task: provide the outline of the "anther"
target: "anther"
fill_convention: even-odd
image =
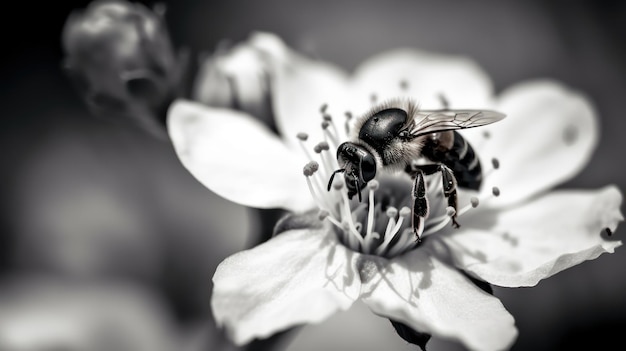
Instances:
[[[318,219],[321,221],[328,217],[331,214],[328,211],[324,210],[320,210],[318,213]]]
[[[336,190],[340,190],[344,187],[344,183],[343,179],[339,178],[337,178],[333,183],[333,188]]]
[[[379,182],[375,179],[374,179],[370,181],[367,186],[373,191],[377,190],[379,187]]]
[[[318,154],[322,152],[322,148],[319,143],[315,145],[313,149],[315,153],[319,153]]]
[[[492,190],[493,195],[497,197],[500,195],[500,189],[497,187],[493,187]]]
[[[299,143],[301,148],[303,152],[309,160],[310,160],[314,159],[312,158],[310,153],[306,146],[306,141],[308,140],[309,136],[307,133],[301,132],[296,135],[300,142]]]
[[[391,218],[395,218],[397,216],[398,212],[398,211],[395,207],[391,206],[389,207],[388,207],[386,211],[386,215]]]
[[[489,131],[483,131],[483,136],[485,139],[489,139],[491,135]]]
[[[326,114],[326,113],[322,116],[324,120],[324,121],[328,121],[328,122],[332,121],[332,116],[330,114]]]
[[[325,114],[328,107],[328,105],[329,104],[325,103],[323,104],[322,104],[320,108],[320,112],[323,114]]]
[[[479,205],[479,199],[477,197],[473,197],[470,199],[471,205],[474,209],[475,208]]]
[[[407,90],[409,86],[409,84],[407,80],[401,80],[399,84],[401,89],[403,90]]]
[[[351,112],[350,111],[346,111],[345,114],[345,116],[347,120],[351,120],[352,118],[353,117]]]
[[[308,163],[303,167],[303,174],[307,177],[309,177],[313,175],[319,168],[319,164],[315,161],[312,161]]]
[[[325,130],[329,127],[330,123],[327,121],[323,121],[321,124],[322,129]]]
[[[401,217],[408,217],[411,213],[412,212],[411,209],[405,206],[403,207],[402,207],[399,213]]]
[[[370,99],[371,103],[376,103],[378,99],[377,95],[374,93],[373,92],[370,96]]]
[[[450,217],[452,217],[456,215],[456,211],[452,206],[448,206],[446,209],[446,215]]]
[[[500,165],[499,160],[496,158],[492,158],[491,162],[494,169],[499,169]]]

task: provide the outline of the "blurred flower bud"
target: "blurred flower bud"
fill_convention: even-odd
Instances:
[[[145,130],[165,136],[165,113],[169,104],[179,93],[186,62],[186,53],[175,55],[164,20],[164,7],[157,7],[153,12],[141,4],[115,0],[94,1],[83,11],[75,11],[68,17],[62,35],[62,42],[65,55],[64,68],[93,113],[109,119],[131,120]]]
[[[230,108],[246,112],[258,118],[271,128],[275,130],[271,99],[271,93],[272,65],[282,60],[286,57],[288,49],[280,39],[271,34],[263,33],[253,33],[247,41],[231,47],[223,43],[218,47],[213,56],[208,57],[202,62],[193,92],[193,99],[210,106]]]

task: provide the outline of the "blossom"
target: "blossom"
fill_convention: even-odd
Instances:
[[[286,54],[285,49],[275,37],[264,33],[253,33],[246,41],[232,46],[226,42],[220,43],[213,55],[208,55],[202,63],[195,80],[192,99],[213,107],[231,108],[245,112],[257,118],[263,122],[271,129],[275,129],[271,100],[271,85],[270,78],[271,62],[282,59]]]
[[[504,287],[534,286],[541,280],[620,246],[622,242],[608,240],[602,233],[612,233],[623,218],[619,209],[623,196],[614,185],[595,190],[551,190],[555,186],[573,177],[588,161],[598,140],[598,124],[593,107],[583,95],[552,81],[540,80],[518,84],[495,96],[488,77],[472,60],[406,49],[394,50],[368,59],[351,76],[330,64],[314,61],[284,48],[284,56],[272,65],[273,103],[278,134],[272,132],[250,115],[227,109],[211,108],[183,100],[176,101],[169,110],[168,129],[177,154],[187,169],[201,182],[220,195],[247,206],[265,208],[283,207],[295,213],[277,224],[275,237],[258,246],[231,256],[221,263],[213,277],[214,287],[211,304],[217,322],[224,327],[238,345],[297,325],[320,322],[335,312],[347,309],[359,299],[375,313],[418,332],[456,340],[472,350],[494,350],[510,348],[517,335],[514,319],[497,298],[478,286],[483,282]],[[459,209],[446,209],[436,174],[427,180],[430,213],[421,232],[422,242],[416,241],[410,225],[411,179],[403,173],[382,173],[364,189],[363,201],[348,198],[345,183],[337,176],[328,192],[325,186],[336,167],[335,149],[354,126],[354,120],[379,102],[395,98],[415,98],[423,109],[440,109],[442,95],[452,108],[491,109],[504,112],[508,117],[492,125],[460,131],[476,152],[483,167],[484,180],[479,192],[459,188]],[[462,227],[458,228],[448,224],[455,213]]]
[[[67,18],[62,35],[62,41],[65,57],[63,67],[93,114],[118,122],[128,120],[157,136],[163,136],[164,111],[173,99],[181,93],[181,84],[185,70],[187,51],[176,53],[171,43],[164,19],[164,7],[157,7],[153,12],[142,4],[116,0],[100,0],[92,3],[83,11],[75,11]]]

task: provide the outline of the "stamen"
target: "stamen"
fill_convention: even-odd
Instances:
[[[351,237],[356,237],[359,243],[363,246],[364,242],[363,238],[357,230],[352,220],[352,216],[348,197],[346,191],[339,191],[342,197],[342,201],[341,207],[342,211],[341,216],[346,221],[348,225],[348,229],[347,233],[352,233]],[[343,187],[343,181],[341,182],[337,182]]]
[[[328,206],[323,200],[323,192],[316,190],[316,188],[313,184],[311,180],[311,176],[315,174],[319,168],[319,164],[315,161],[311,161],[305,165],[303,169],[303,173],[305,176],[310,193],[319,208],[323,210],[329,210]]]
[[[408,81],[403,79],[403,80],[400,81],[399,85],[401,90],[403,91],[407,91],[409,86],[409,85]]]
[[[333,182],[333,188],[338,191],[340,191],[342,190],[344,186],[344,182],[343,179],[339,178],[337,180]]]
[[[296,134],[297,138],[301,140],[302,141],[306,141],[308,138],[309,137],[307,133],[301,132]]]
[[[400,216],[397,222],[395,222],[395,216],[398,212],[394,207],[392,211],[387,210],[387,215],[394,215],[390,217],[383,241],[380,246],[378,246],[376,250],[376,254],[382,255],[386,249],[388,249],[389,245],[400,233],[400,229],[403,223],[404,219],[408,217],[412,212],[408,207],[404,207],[399,211]]]
[[[306,177],[310,177],[312,175],[319,169],[319,165],[318,163],[314,161],[310,161],[310,162],[306,164],[303,168],[303,173]]]
[[[474,209],[475,208],[479,205],[479,199],[476,197],[472,197],[470,200],[471,205]]]
[[[385,256],[388,257],[394,257],[413,248],[419,243],[413,240],[413,234],[411,228],[406,228],[401,232],[399,239],[394,246],[389,249]]]
[[[350,135],[350,122],[352,118],[352,114],[350,111],[346,111],[345,114],[346,120],[344,125],[346,133],[346,135]]]
[[[306,142],[308,139],[308,134],[303,132],[301,132],[296,135],[299,140],[299,143],[308,160],[313,161],[313,157],[312,156],[308,150],[306,146]]]
[[[434,219],[428,222],[435,223],[427,229],[424,230],[421,236],[423,238],[429,235],[437,232],[444,228],[452,219],[452,217],[456,215],[456,211],[453,207],[449,206],[446,209],[446,215],[441,216]],[[471,208],[471,202],[470,205],[466,206],[467,209]],[[467,211],[465,208],[463,210]]]
[[[399,231],[399,230],[403,223],[404,219],[408,217],[412,212],[409,208],[405,206],[406,207],[401,208],[400,212],[399,213],[400,216],[397,222],[392,230],[392,232],[395,237]]]
[[[500,195],[500,189],[498,187],[494,186],[492,189],[492,194],[497,197]]]
[[[491,160],[493,168],[497,170],[498,169],[499,169],[500,164],[498,159],[496,158],[492,158],[492,160]]]
[[[318,218],[321,222],[322,221],[331,215],[330,214],[328,211],[324,210],[320,210],[318,213]]]
[[[386,211],[386,215],[390,218],[389,219],[386,230],[384,235],[385,241],[391,234],[392,230],[396,223],[395,217],[397,216],[398,212],[398,210],[394,207],[390,206]]]
[[[378,181],[374,180],[373,180],[367,185],[370,189],[369,194],[369,206],[368,211],[367,230],[366,237],[371,235],[373,231],[374,223],[374,215],[375,211],[374,196],[375,190],[377,190],[379,186],[379,185]]]
[[[335,164],[333,164],[331,160],[325,151],[329,151],[330,149],[329,145],[326,141],[322,141],[315,145],[313,149],[315,153],[319,154],[325,169],[324,175],[328,180],[332,174],[328,173],[337,168]]]
[[[333,205],[334,201],[333,200],[333,196],[328,194],[325,190],[324,182],[328,179],[326,172],[317,172],[313,176],[313,181],[312,183],[316,192],[320,198],[321,202],[326,206],[322,207],[334,213],[332,214],[339,215],[337,214]]]
[[[328,127],[332,125],[334,130],[337,130],[336,129],[332,123],[328,121],[324,120],[321,124],[322,130],[323,128],[324,136],[324,137],[327,142],[329,138],[334,145],[336,149],[337,148],[339,144],[339,139],[338,141],[337,133],[330,130]]]
[[[351,227],[352,221],[347,219],[344,215],[341,223],[342,229],[343,234],[344,232],[344,237],[348,244],[351,248],[358,248],[358,243],[356,238],[355,235],[350,235],[353,234],[352,229],[352,225]],[[357,234],[357,236],[361,236],[358,233]]]
[[[446,209],[446,214],[448,217],[452,217],[456,215],[456,211],[453,206],[448,206]]]
[[[328,109],[328,105],[329,104],[326,103],[322,104],[320,108],[320,112],[323,114],[326,113],[327,107]]]
[[[337,128],[331,115],[324,112],[323,116],[324,122],[328,122],[329,123],[331,128],[332,128],[333,133],[332,135],[336,136],[332,139],[331,139],[334,143],[335,148],[337,148],[339,144],[339,138],[338,140],[339,133]]]

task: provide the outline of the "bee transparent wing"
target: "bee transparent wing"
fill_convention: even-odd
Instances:
[[[506,115],[497,111],[483,110],[420,110],[415,115],[414,122],[410,134],[414,137],[431,133],[444,131],[477,127],[487,125],[503,119]]]

